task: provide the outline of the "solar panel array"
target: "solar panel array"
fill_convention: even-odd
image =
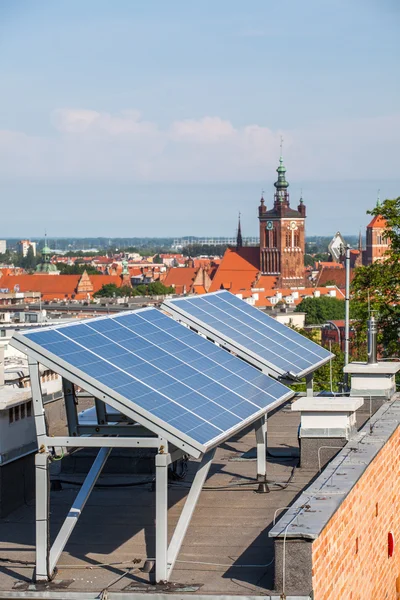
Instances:
[[[79,324],[75,323],[23,334],[24,343],[34,342],[56,359],[61,359],[78,370],[84,376],[90,376],[108,388],[111,396],[115,392],[129,403],[133,403],[151,421],[152,415],[162,420],[170,432],[180,432],[203,446],[216,445],[217,439],[226,438],[228,432],[234,432],[292,394],[289,389],[180,324],[156,309],[143,309],[132,313],[92,319]]]
[[[238,348],[251,353],[276,368],[281,375],[291,373],[299,377],[303,374],[313,370],[317,364],[322,364],[330,359],[331,353],[317,344],[230,293],[226,291],[222,291],[200,296],[169,300],[164,303],[165,309],[179,316],[187,317],[186,321],[191,324],[202,324],[218,333],[223,338]]]

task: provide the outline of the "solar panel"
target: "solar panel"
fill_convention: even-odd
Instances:
[[[132,406],[146,418],[148,423],[154,422],[161,423],[166,432],[187,441],[202,451],[218,443],[293,395],[288,388],[183,326],[157,309],[148,308],[129,313],[92,319],[82,322],[17,334],[17,339],[41,354],[40,362],[48,358],[78,374],[83,381],[86,377],[92,378],[110,397],[118,397],[127,407]]]
[[[329,351],[290,328],[281,323],[227,291],[221,291],[199,296],[164,301],[163,308],[178,319],[188,324],[198,331],[202,332],[215,341],[221,342],[240,356],[261,367],[265,366],[270,373],[279,377],[286,376],[302,377],[311,372],[329,360],[332,356]]]

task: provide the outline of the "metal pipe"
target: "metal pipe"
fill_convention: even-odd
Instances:
[[[377,326],[374,315],[372,314],[368,322],[368,364],[377,364]]]
[[[349,341],[350,310],[349,312],[350,304],[349,306],[350,300],[350,247],[349,245],[346,246],[345,263],[345,350],[344,364],[347,366],[349,362]],[[348,374],[345,374],[344,378],[346,389],[348,389]]]

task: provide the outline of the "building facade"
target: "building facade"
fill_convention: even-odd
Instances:
[[[262,196],[259,208],[260,240],[260,270],[263,275],[272,275],[277,276],[277,287],[287,288],[299,286],[303,286],[305,278],[304,267],[305,239],[305,228],[306,208],[301,197],[297,209],[291,208],[288,190],[289,184],[286,180],[286,169],[281,155],[279,165],[277,169],[278,179],[275,183],[274,205],[269,211]]]
[[[367,226],[366,235],[365,265],[370,265],[377,261],[382,260],[390,245],[390,241],[385,234],[385,230],[387,227],[387,221],[381,216],[377,214]]]
[[[31,247],[33,251],[34,256],[36,256],[36,242],[32,242],[29,240],[21,240],[18,244],[18,252],[24,256],[22,257],[26,257],[28,253],[29,247]]]

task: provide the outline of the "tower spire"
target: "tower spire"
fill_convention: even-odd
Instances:
[[[358,249],[361,254],[363,249],[362,244],[362,237],[361,230],[360,228],[359,234],[359,238]]]
[[[241,229],[241,214],[239,211],[238,220],[237,239],[236,248],[237,250],[243,246],[243,243]]]
[[[285,201],[289,202],[289,199],[287,189],[289,187],[289,183],[286,180],[286,169],[283,163],[283,137],[281,134],[280,139],[280,152],[279,165],[277,169],[278,176],[278,180],[274,184],[276,189],[275,198],[275,202],[281,203]]]
[[[377,208],[381,207],[380,193],[380,189],[378,189],[377,195],[377,199],[376,206]]]

